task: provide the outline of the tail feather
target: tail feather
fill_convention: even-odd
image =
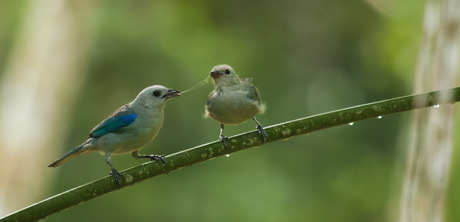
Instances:
[[[61,165],[67,161],[79,155],[87,152],[89,150],[85,149],[84,148],[84,147],[86,144],[87,143],[83,143],[83,144],[68,152],[63,155],[48,165],[48,167],[57,167]]]

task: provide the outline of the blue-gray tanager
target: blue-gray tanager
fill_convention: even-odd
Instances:
[[[257,125],[257,130],[261,135],[264,142],[267,140],[267,136],[263,128],[255,118],[255,115],[264,111],[264,106],[261,102],[259,91],[251,82],[252,78],[240,79],[233,69],[233,68],[228,65],[223,64],[212,67],[210,74],[213,79],[214,89],[209,95],[206,106],[206,115],[214,119],[220,123],[220,133],[219,138],[226,147],[226,138],[223,134],[224,124],[239,124],[252,118]]]
[[[88,138],[84,143],[55,160],[47,167],[56,167],[73,158],[79,155],[96,151],[105,154],[105,161],[111,168],[111,173],[118,185],[120,185],[119,179],[122,175],[111,165],[111,154],[123,154],[131,152],[133,157],[137,159],[142,158],[149,158],[152,160],[160,160],[165,164],[164,156],[154,155],[139,155],[139,150],[143,147],[151,142],[157,135],[163,123],[164,117],[164,108],[167,100],[181,95],[179,91],[158,85],[148,87],[141,91],[135,99],[131,102],[122,106],[99,124],[91,131]]]

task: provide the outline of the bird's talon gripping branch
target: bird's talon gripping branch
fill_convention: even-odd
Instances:
[[[109,174],[113,176],[118,186],[121,186],[120,178],[124,178],[124,176],[116,170],[113,167],[112,170]]]
[[[154,155],[150,155],[150,160],[152,161],[156,160],[160,160],[163,164],[166,164],[165,157],[164,155],[158,155],[152,154]]]
[[[263,142],[266,142],[267,140],[267,135],[265,131],[258,121],[254,118],[251,118],[256,122],[257,126],[256,128],[259,133],[260,133],[263,138]]]
[[[219,136],[220,141],[224,144],[225,147],[227,147],[227,143],[226,142],[228,139],[229,138],[222,135]]]
[[[157,155],[153,154],[149,155],[139,155],[138,151],[134,151],[133,153],[132,151],[132,157],[137,158],[135,159],[147,158],[151,160],[152,161],[156,160],[160,160],[163,164],[166,164],[165,157],[164,155]]]
[[[227,136],[226,138],[223,134],[224,126],[224,124],[220,124],[220,129],[219,140],[223,143],[226,148],[227,146],[226,140],[229,138]]]
[[[261,135],[263,138],[263,142],[266,142],[267,140],[267,136],[265,132],[265,131],[262,126],[260,126],[260,125],[256,127],[258,131]]]

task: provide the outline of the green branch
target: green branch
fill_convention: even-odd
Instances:
[[[216,157],[264,144],[256,130],[238,135],[229,138],[228,143],[228,147],[224,147],[221,142],[217,141],[195,147],[170,155],[166,157],[167,163],[166,165],[156,162],[148,162],[121,172],[125,176],[119,188],[111,176],[107,176],[56,195],[36,203],[0,219],[0,221],[35,221],[94,198],[159,175],[168,173],[191,165],[209,160]],[[452,104],[460,100],[460,87],[451,89],[410,96],[406,96],[372,103],[357,106],[321,114],[290,121],[277,124],[265,128],[268,138],[267,143],[283,140],[299,135],[306,134],[319,130],[362,120],[410,110],[451,103]],[[448,95],[449,99],[439,99],[444,95]]]

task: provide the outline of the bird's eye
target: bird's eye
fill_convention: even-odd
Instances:
[[[153,92],[153,94],[155,97],[159,97],[161,95],[160,91],[157,90]]]
[[[225,72],[225,74],[230,74],[230,70],[228,69],[226,69]]]

